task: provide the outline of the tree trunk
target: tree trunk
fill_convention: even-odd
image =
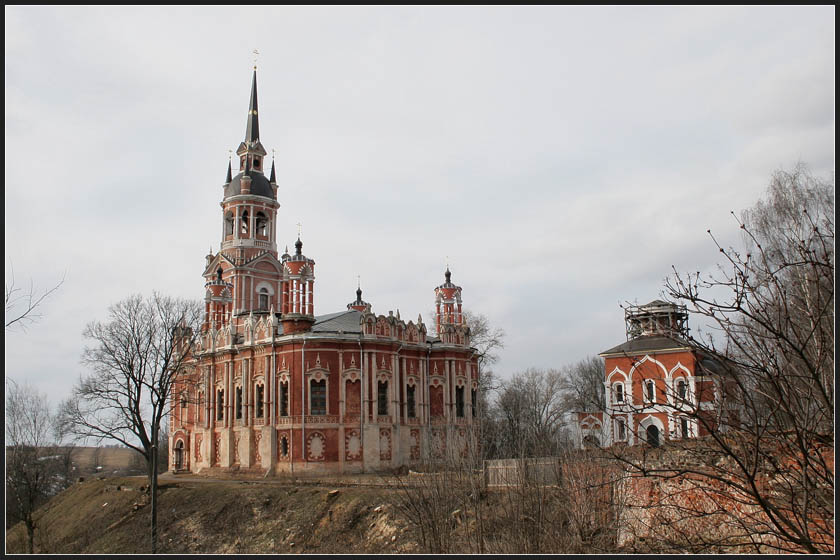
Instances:
[[[156,444],[152,446],[152,470],[150,484],[151,506],[151,546],[153,555],[157,552],[157,488],[158,484],[157,477],[157,446]]]
[[[25,521],[25,525],[27,530],[27,539],[28,553],[33,555],[34,551],[34,537],[35,525],[31,515],[28,515]]]

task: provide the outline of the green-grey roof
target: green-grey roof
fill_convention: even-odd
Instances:
[[[341,331],[347,334],[361,334],[360,323],[361,311],[353,310],[339,312],[318,316],[310,331],[319,333],[336,332]]]
[[[250,194],[275,199],[274,190],[269,181],[261,172],[250,169],[248,173],[251,179]],[[235,196],[241,194],[241,179],[245,173],[243,172],[236,175],[224,188],[224,198]]]

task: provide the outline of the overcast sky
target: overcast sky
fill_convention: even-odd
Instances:
[[[672,265],[682,271],[711,270],[719,255],[705,231],[710,228],[722,243],[740,243],[731,213],[750,207],[763,193],[774,170],[806,162],[817,175],[827,176],[835,167],[835,7],[379,7],[369,8],[167,7],[131,8],[6,6],[5,13],[5,253],[7,286],[13,265],[16,284],[42,291],[67,274],[61,289],[42,307],[43,318],[26,330],[5,331],[6,377],[30,382],[56,402],[67,396],[83,369],[79,362],[85,323],[106,317],[107,306],[135,292],[202,298],[204,255],[220,247],[222,190],[229,154],[244,137],[254,48],[260,50],[258,76],[261,142],[276,153],[279,208],[278,246],[293,245],[301,221],[305,254],[317,261],[316,315],[343,310],[355,297],[357,274],[374,312],[430,321],[434,287],[442,282],[447,257],[467,309],[484,314],[507,333],[497,370],[504,378],[528,367],[560,367],[625,341],[622,301],[644,303],[659,297]]]

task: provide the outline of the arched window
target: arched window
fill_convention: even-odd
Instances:
[[[624,402],[624,387],[623,383],[618,382],[613,385],[613,395],[614,403],[619,404]]]
[[[240,234],[248,234],[249,229],[249,215],[247,210],[244,210],[241,216],[240,225]]]
[[[686,382],[682,379],[680,379],[677,384],[677,395],[680,400],[685,400],[687,395],[687,386]]]
[[[267,288],[260,288],[258,295],[258,308],[261,310],[268,310],[269,304],[269,294]]]
[[[285,435],[280,438],[279,452],[281,457],[288,457],[289,447],[288,439]]]
[[[268,237],[268,220],[266,216],[263,212],[258,212],[256,216],[256,231],[258,236],[264,237]]]
[[[230,236],[234,234],[234,220],[232,212],[228,211],[225,215],[225,235]]]
[[[654,403],[655,401],[655,382],[652,380],[646,380],[645,383],[645,395],[647,402]]]
[[[288,383],[279,383],[279,415],[284,417],[289,415],[288,406]]]
[[[659,439],[660,437],[660,433],[659,428],[655,425],[649,425],[646,429],[646,440],[648,444],[654,447],[658,447],[660,443]]]
[[[456,417],[463,418],[464,416],[464,386],[455,388],[456,413]]]
[[[241,385],[236,387],[235,402],[235,419],[242,419],[242,389]]]
[[[264,384],[257,384],[255,388],[255,416],[258,418],[262,418],[264,414]]]
[[[682,415],[679,419],[679,430],[681,438],[686,438],[690,437],[690,430],[689,425],[688,418]]]
[[[622,418],[618,418],[616,421],[616,441],[624,441],[627,439],[626,426],[625,420]]]
[[[388,415],[388,381],[382,382],[381,380],[378,384],[377,405],[377,414],[383,416]]]
[[[416,414],[415,410],[416,406],[415,395],[415,385],[411,385],[406,388],[407,404],[407,418],[415,418]]]
[[[224,390],[218,388],[217,396],[216,419],[220,421],[224,419]]]
[[[182,440],[180,440],[175,444],[174,455],[175,455],[174,459],[175,469],[179,470],[183,468],[184,444]]]
[[[311,399],[310,406],[310,411],[312,415],[326,415],[326,380],[322,379],[321,381],[311,381],[311,390],[310,395]]]
[[[477,391],[474,389],[472,389],[471,392],[472,415],[474,417],[476,416],[477,412]]]

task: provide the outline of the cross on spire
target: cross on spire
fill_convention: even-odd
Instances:
[[[254,55],[254,63],[253,61],[254,66],[253,67],[255,71],[257,68],[257,62],[259,54],[260,54],[258,50],[256,49],[255,49],[252,51]]]

